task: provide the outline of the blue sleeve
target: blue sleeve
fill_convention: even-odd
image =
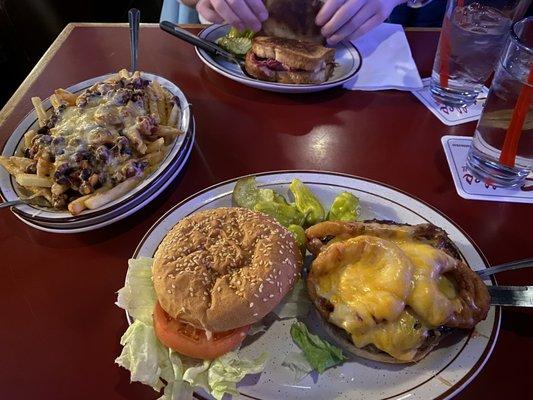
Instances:
[[[189,7],[183,4],[177,0],[164,0],[161,14],[160,21],[167,20],[176,23],[199,23],[198,15],[195,9]]]

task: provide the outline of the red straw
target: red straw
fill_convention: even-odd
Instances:
[[[440,66],[439,76],[440,80],[440,87],[447,87],[449,79],[449,62],[451,55],[451,42],[450,38],[451,22],[449,17],[446,14],[443,21],[441,39],[439,42]],[[464,0],[457,0],[457,4],[456,7],[464,7]]]
[[[528,85],[533,85],[533,66],[532,66],[528,77],[527,84],[523,86],[516,103],[509,126],[506,133],[502,150],[499,160],[500,164],[513,168],[515,165],[515,160],[518,150],[519,140],[522,133],[522,129],[528,112],[529,107],[533,97],[533,87]]]

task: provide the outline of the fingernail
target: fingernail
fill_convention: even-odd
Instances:
[[[265,21],[268,17],[268,13],[266,12],[260,12],[259,17],[259,18],[261,21]]]

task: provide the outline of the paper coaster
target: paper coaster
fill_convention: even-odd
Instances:
[[[422,80],[424,86],[422,89],[412,92],[442,123],[451,126],[478,120],[481,114],[488,92],[488,88],[484,87],[477,100],[474,104],[468,106],[456,107],[447,106],[436,102],[433,98],[430,91],[430,84],[431,78],[426,78]]]
[[[466,160],[472,139],[471,137],[453,136],[448,135],[441,138],[444,149],[452,175],[455,186],[457,191],[460,196],[466,199],[507,202],[528,203],[533,204],[533,177],[530,175],[525,186],[519,189],[505,189],[486,184],[473,177],[466,165]]]

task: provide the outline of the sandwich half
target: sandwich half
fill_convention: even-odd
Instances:
[[[327,81],[333,73],[335,50],[312,42],[268,36],[258,36],[253,39],[251,50],[246,54],[245,67],[248,74],[258,79],[273,82],[297,84],[306,84],[321,83]]]
[[[470,329],[486,317],[490,304],[490,296],[486,286],[476,273],[462,260],[453,243],[443,230],[431,224],[410,225],[384,221],[369,221],[365,222],[323,222],[307,229],[308,249],[316,255],[308,275],[307,284],[309,294],[317,310],[323,318],[325,327],[335,341],[350,353],[368,359],[390,363],[407,363],[419,361],[429,353],[446,334],[458,329]]]
[[[315,24],[315,18],[323,4],[321,0],[265,0],[264,3],[269,15],[268,19],[262,23],[262,33],[268,36],[273,36],[291,39],[305,40],[323,44],[325,40],[320,31],[320,27]]]

